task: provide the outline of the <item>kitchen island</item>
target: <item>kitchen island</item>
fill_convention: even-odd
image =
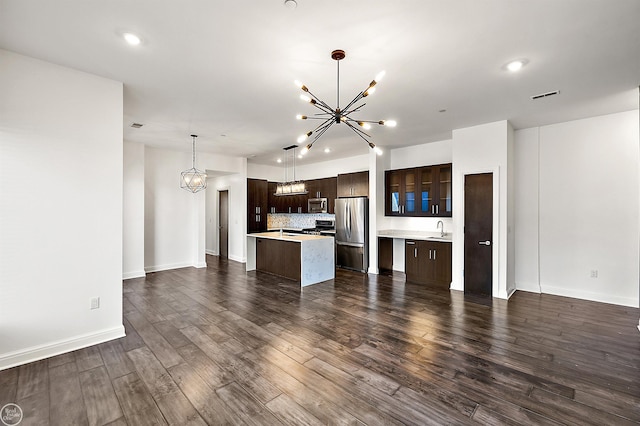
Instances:
[[[273,274],[300,282],[302,287],[328,280],[333,279],[335,275],[334,237],[329,236],[298,234],[276,231],[247,234],[247,256],[246,271],[256,270]]]

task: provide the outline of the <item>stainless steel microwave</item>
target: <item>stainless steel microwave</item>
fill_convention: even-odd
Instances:
[[[308,201],[308,213],[327,213],[328,205],[327,198],[309,198]]]

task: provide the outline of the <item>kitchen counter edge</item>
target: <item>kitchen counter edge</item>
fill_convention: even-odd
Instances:
[[[429,241],[452,242],[452,233],[446,233],[442,237],[440,232],[421,231],[401,230],[389,229],[387,230],[381,230],[377,232],[377,237],[393,238],[402,239],[425,240]]]

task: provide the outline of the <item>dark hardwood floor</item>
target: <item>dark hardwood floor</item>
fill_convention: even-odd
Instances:
[[[477,303],[458,292],[426,289],[424,285],[405,284],[403,274],[373,276],[340,270],[335,280],[301,289],[295,283],[262,273],[245,273],[243,264],[208,256],[206,269],[183,269],[149,274],[146,278],[124,281],[124,319],[127,337],[0,372],[0,406],[13,401],[25,411],[22,425],[40,424],[67,425],[253,424],[257,425],[376,424],[537,424],[620,425],[640,423],[640,334],[637,327],[640,310],[560,297],[517,292],[509,302]]]

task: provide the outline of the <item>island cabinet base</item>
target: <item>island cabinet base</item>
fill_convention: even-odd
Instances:
[[[256,270],[276,275],[299,282],[302,287],[333,279],[335,274],[334,238],[329,236],[283,233],[276,231],[247,234],[247,254],[246,271]]]
[[[301,281],[301,247],[300,243],[262,238],[257,238],[256,243],[256,268],[257,270],[273,274],[297,281]]]

